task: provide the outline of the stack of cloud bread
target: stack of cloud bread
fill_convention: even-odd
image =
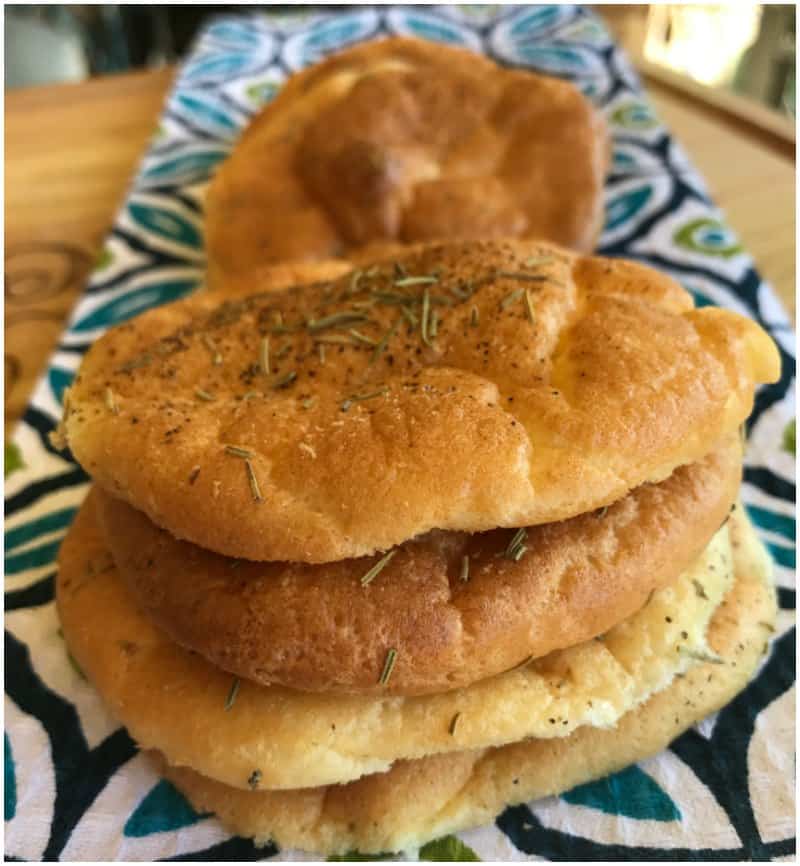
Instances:
[[[506,69],[471,51],[415,39],[393,38],[368,42],[341,52],[291,77],[274,100],[253,119],[210,185],[205,210],[209,282],[216,287],[237,278],[252,280],[254,270],[265,264],[328,259],[389,244],[439,240],[520,237],[551,241],[585,252],[592,250],[603,223],[603,180],[610,160],[610,146],[603,119],[571,83],[525,71]]]
[[[767,559],[737,501],[741,469],[740,426],[751,410],[754,388],[779,376],[777,348],[756,324],[725,309],[697,308],[677,283],[639,264],[578,255],[551,244],[513,240],[425,245],[353,270],[342,262],[279,268],[248,296],[208,292],[146,313],[112,330],[90,349],[74,382],[58,435],[96,481],[61,550],[57,594],[64,633],[73,654],[114,713],[198,809],[215,812],[236,833],[328,854],[403,850],[446,832],[489,821],[506,805],[565,790],[653,753],[743,688],[766,648],[775,609]]]

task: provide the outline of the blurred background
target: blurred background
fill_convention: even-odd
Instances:
[[[703,87],[729,91],[758,102],[777,112],[795,116],[795,6],[738,2],[725,4],[634,4],[597,7],[629,50],[642,56],[647,62],[688,79]],[[77,81],[95,75],[169,64],[181,56],[206,18],[239,7],[218,5],[54,5],[5,6],[5,62],[6,88],[62,81]]]

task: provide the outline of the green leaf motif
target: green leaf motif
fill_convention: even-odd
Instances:
[[[98,253],[94,265],[94,271],[102,271],[111,265],[114,259],[112,251],[107,247],[103,247]]]
[[[249,85],[245,91],[248,99],[256,105],[263,105],[271,101],[277,92],[279,86],[274,82],[266,80]]]
[[[665,791],[648,775],[635,765],[606,778],[579,786],[562,795],[563,799],[570,804],[593,808],[608,814],[619,815],[641,820],[651,820],[663,822],[681,821],[681,814],[677,806]]]
[[[394,855],[390,853],[370,854],[363,854],[355,850],[339,855],[332,855],[326,858],[328,862],[360,862],[390,860]]]
[[[715,257],[730,258],[740,253],[742,248],[728,228],[717,220],[707,217],[702,217],[690,221],[675,231],[673,238],[678,245],[691,251]]]
[[[783,432],[783,450],[796,456],[796,419],[793,419],[786,427]]]
[[[17,470],[25,467],[19,447],[14,442],[5,442],[5,449],[4,477],[7,477]]]
[[[168,780],[161,780],[144,798],[126,822],[123,832],[125,836],[138,838],[159,832],[169,831],[192,825],[209,815],[208,813],[202,814],[195,811],[183,795]]]
[[[454,835],[448,835],[427,843],[419,851],[419,859],[427,861],[453,862],[458,861],[480,861],[481,859],[473,850]]]
[[[624,104],[618,107],[611,115],[611,122],[626,129],[641,130],[645,130],[653,128],[658,125],[658,121],[647,103],[639,101],[632,101]]]

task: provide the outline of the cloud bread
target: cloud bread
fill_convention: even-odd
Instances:
[[[527,736],[564,737],[582,725],[608,726],[706,653],[705,634],[710,617],[734,578],[727,525],[722,527],[700,557],[676,581],[656,592],[641,610],[604,635],[459,690],[411,698],[318,694],[242,681],[234,691],[235,678],[174,643],[141,612],[117,572],[103,542],[89,501],[81,510],[60,551],[57,599],[64,634],[72,653],[108,705],[143,748],[159,748],[172,764],[185,765],[227,784],[247,789],[255,775],[263,788],[297,788],[344,781],[385,770],[398,759],[513,742]]]
[[[516,562],[504,554],[516,531],[503,529],[477,535],[435,531],[401,546],[367,586],[360,581],[384,558],[365,558],[329,564],[255,563],[230,559],[175,539],[128,505],[96,489],[97,515],[118,569],[139,604],[174,640],[198,652],[220,668],[264,684],[283,684],[299,690],[416,695],[455,688],[507,670],[525,660],[593,638],[640,608],[652,590],[673,580],[698,557],[735,502],[741,475],[741,442],[736,434],[700,462],[680,468],[661,484],[640,486],[606,510],[528,529],[525,555]],[[389,648],[399,653],[388,684],[379,681]]]
[[[699,460],[749,415],[756,383],[778,378],[778,350],[756,323],[724,309],[693,309],[691,297],[673,280],[637,263],[579,256],[545,243],[508,241],[432,245],[332,280],[222,302],[211,292],[148,312],[112,330],[91,347],[69,392],[63,430],[75,456],[100,485],[176,536],[223,554],[257,560],[323,562],[372,554],[435,528],[474,532],[558,521],[610,504],[644,482],[661,482],[678,466]]]
[[[656,753],[694,723],[723,706],[745,686],[766,650],[776,611],[769,558],[739,508],[731,521],[736,579],[733,588],[714,615],[709,631],[709,645],[724,663],[698,663],[647,702],[623,716],[614,728],[582,727],[563,739],[529,740],[493,749],[444,754],[395,764],[389,772],[365,777],[347,785],[291,791],[241,791],[213,781],[187,768],[171,767],[159,759],[160,768],[189,798],[196,809],[215,812],[231,831],[263,841],[274,839],[280,846],[333,854],[356,850],[373,853],[408,850],[440,835],[490,822],[504,807],[564,792],[579,784],[602,777]]]
[[[602,185],[611,152],[603,120],[573,84],[525,71],[503,69],[488,59],[463,49],[405,37],[359,44],[290,78],[273,101],[255,117],[211,183],[204,212],[210,281],[216,286],[226,277],[248,273],[264,263],[295,259],[325,259],[376,241],[408,242],[448,238],[535,237],[590,252],[602,225]]]

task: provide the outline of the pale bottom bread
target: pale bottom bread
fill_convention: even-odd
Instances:
[[[533,739],[493,749],[446,754],[397,763],[390,771],[365,777],[349,784],[292,791],[242,791],[220,784],[185,768],[169,767],[160,759],[161,770],[179,787],[197,809],[214,812],[230,830],[261,842],[271,839],[280,845],[333,854],[354,850],[366,853],[408,850],[438,836],[491,821],[506,806],[559,793],[657,753],[692,724],[726,704],[745,686],[766,651],[776,611],[770,560],[739,507],[729,522],[733,547],[736,578],[732,589],[715,613],[709,631],[709,645],[720,659],[696,664],[664,690],[624,716],[613,729],[583,727],[564,739]]]
[[[161,750],[170,764],[187,766],[228,785],[248,790],[256,778],[261,789],[294,789],[346,782],[387,769],[398,760],[497,746],[529,738],[566,737],[579,726],[608,727],[708,654],[706,635],[711,617],[734,581],[728,525],[720,528],[694,563],[668,585],[652,593],[639,610],[598,638],[572,645],[465,688],[415,697],[322,694],[241,682],[173,642],[142,610],[114,565],[97,525],[94,492],[87,500],[61,550],[58,600],[64,633],[75,656],[108,705],[142,747]]]

